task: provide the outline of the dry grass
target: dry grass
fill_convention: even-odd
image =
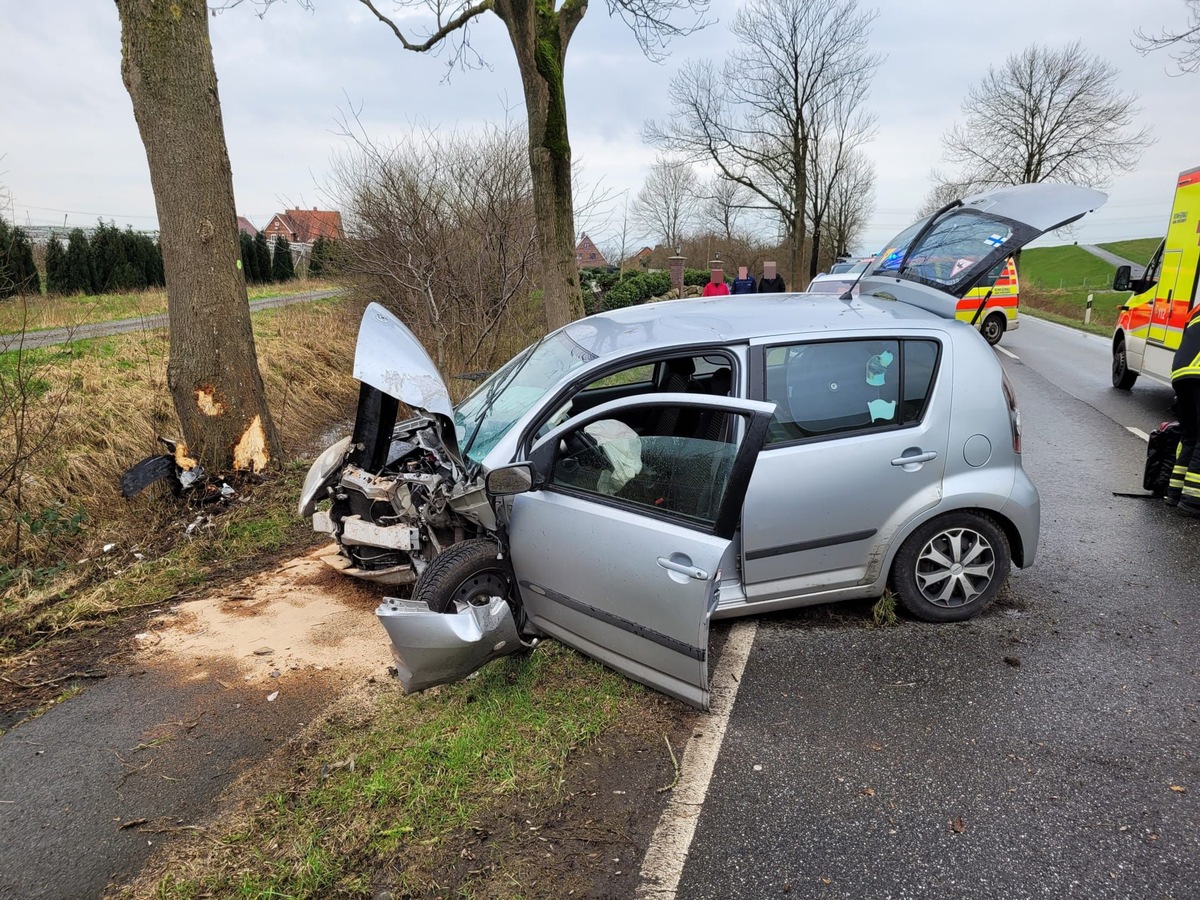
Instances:
[[[0,496],[0,552],[15,580],[3,591],[0,621],[39,601],[28,574],[99,555],[103,545],[151,547],[158,543],[163,529],[181,513],[177,504],[163,503],[160,489],[151,489],[127,502],[118,495],[117,480],[121,472],[143,457],[162,451],[157,435],[178,436],[179,431],[166,383],[167,335],[163,330],[110,337],[26,352],[25,364],[34,366],[43,391],[30,402],[33,419],[46,415],[37,402],[62,400],[53,425],[53,440],[27,465],[19,496]],[[279,424],[286,452],[296,453],[307,448],[322,430],[352,415],[356,388],[350,368],[359,317],[358,307],[349,301],[326,301],[267,310],[254,316],[256,339],[269,402]],[[31,534],[27,521],[56,511],[60,523],[82,509],[83,535],[66,534],[62,527],[43,527],[40,534]],[[12,448],[11,421],[5,421],[0,448]],[[27,519],[24,527],[16,527],[21,514]]]
[[[109,337],[25,352],[23,364],[33,370],[41,388],[30,404],[32,420],[53,428],[53,439],[29,461],[18,490],[0,496],[0,638],[5,634],[44,635],[75,629],[146,597],[172,595],[212,566],[187,554],[160,560],[200,511],[171,499],[161,485],[125,501],[118,493],[118,476],[139,459],[163,451],[156,437],[180,435],[166,382],[167,332],[160,330]],[[305,460],[330,442],[329,431],[351,423],[357,390],[351,367],[363,302],[349,297],[265,310],[253,316],[257,350],[268,398],[287,455]],[[284,474],[294,483],[254,495],[257,536],[250,534],[244,553],[252,556],[257,542],[269,542],[298,523],[292,505],[305,467],[302,462]],[[493,368],[523,346],[541,323],[540,312],[532,301],[515,310],[504,330],[489,340],[489,358],[475,360],[472,368]],[[0,421],[0,458],[13,452],[12,419]],[[475,386],[471,382],[449,379],[450,389],[461,396]],[[457,359],[446,364],[449,373],[464,371]],[[0,354],[0,366],[11,365],[15,354]],[[469,322],[459,328],[469,334]]]
[[[60,296],[45,296],[15,300],[0,304],[0,334],[56,328],[69,328],[84,324],[150,316],[165,313],[167,308],[167,296],[165,290],[148,290],[119,294]],[[331,289],[338,285],[319,279],[301,279],[285,284],[260,285],[248,287],[249,300]]]

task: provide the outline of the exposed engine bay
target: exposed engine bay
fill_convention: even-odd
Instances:
[[[312,516],[314,530],[329,533],[338,543],[339,553],[324,557],[329,564],[350,575],[383,584],[398,585],[414,582],[431,560],[446,547],[494,529],[495,517],[483,491],[482,477],[468,478],[463,467],[446,448],[438,421],[422,415],[393,425],[397,403],[371,386],[363,384],[354,434],[330,447],[314,465],[302,493],[299,513]],[[328,500],[328,509],[317,507]]]

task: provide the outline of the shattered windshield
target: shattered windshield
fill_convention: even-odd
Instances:
[[[560,330],[519,354],[485,380],[470,396],[455,408],[454,423],[459,446],[465,446],[474,434],[466,454],[471,461],[479,463],[519,419],[568,373],[596,357],[581,347]]]

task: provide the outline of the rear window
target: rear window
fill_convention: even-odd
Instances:
[[[769,445],[912,425],[923,419],[934,382],[939,358],[939,343],[930,340],[869,339],[802,343],[772,347],[766,353],[764,397],[777,405],[766,441]]]

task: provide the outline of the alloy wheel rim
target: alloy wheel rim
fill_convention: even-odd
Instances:
[[[993,547],[983,534],[971,528],[955,528],[939,532],[926,543],[916,560],[915,575],[918,588],[928,602],[943,608],[954,608],[964,606],[977,600],[992,582],[996,567],[996,555]]]

